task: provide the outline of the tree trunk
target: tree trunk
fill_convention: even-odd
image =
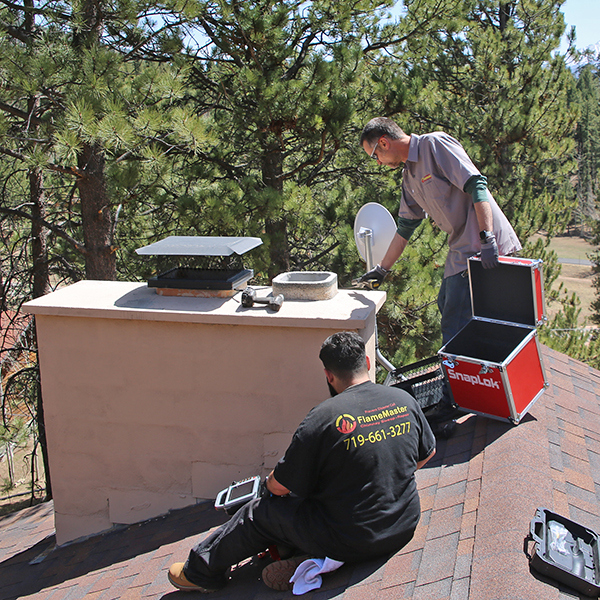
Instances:
[[[268,216],[265,221],[265,229],[269,242],[270,264],[268,272],[270,279],[283,272],[290,271],[290,254],[285,211],[281,210],[278,215]],[[277,148],[270,148],[263,160],[262,172],[264,185],[274,189],[279,193],[283,193],[283,181],[282,177],[283,169],[281,151]]]
[[[110,202],[107,193],[105,175],[105,159],[101,147],[97,144],[85,144],[78,156],[78,166],[81,175],[77,182],[81,204],[82,224],[85,250],[86,278],[97,280],[116,280],[116,260],[112,245],[112,222]],[[98,0],[84,0],[80,7],[81,24],[74,29],[74,47],[78,49],[91,47],[98,43],[103,25],[103,16],[101,4]]]
[[[78,157],[78,166],[83,175],[79,178],[77,185],[80,197],[84,243],[86,251],[86,278],[97,280],[116,280],[116,260],[112,245],[112,220],[109,199],[107,193],[105,179],[105,160],[100,148],[96,145],[86,145]]]
[[[271,262],[268,273],[270,279],[281,273],[286,272],[290,270],[289,253],[289,247],[287,233],[287,220],[283,217],[276,220],[267,219],[265,226],[265,231],[270,241],[270,260]]]
[[[44,409],[40,374],[39,369],[39,353],[38,349],[36,328],[34,322],[33,333],[35,339],[36,357],[38,366],[37,379],[37,392],[36,419],[38,438],[42,452],[42,458],[44,466],[46,501],[53,498],[53,494],[51,480],[48,449],[45,425]]]
[[[513,2],[500,2],[499,9],[499,17],[500,31],[504,32],[505,31],[509,21],[510,21],[513,7]]]
[[[30,200],[32,207],[31,211],[33,218],[31,228],[32,262],[32,276],[33,282],[32,297],[36,298],[46,295],[50,291],[47,241],[48,231],[36,218],[45,219],[46,215],[44,183],[42,169],[34,168],[28,172]],[[31,96],[28,101],[28,115],[37,117],[40,101],[39,96]],[[33,27],[33,22],[29,22],[29,32]],[[37,132],[37,125],[32,125],[33,131]]]
[[[31,229],[32,256],[33,268],[33,284],[32,295],[34,299],[45,295],[50,292],[49,272],[47,246],[47,242],[48,230],[38,221],[33,218]],[[32,205],[32,215],[37,218],[44,219],[46,215],[45,196],[43,185],[43,177],[41,169],[33,169],[29,174],[30,198]]]

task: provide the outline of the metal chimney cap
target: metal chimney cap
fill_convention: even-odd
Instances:
[[[229,256],[235,253],[241,255],[263,243],[261,238],[251,237],[224,237],[202,236],[170,236],[162,240],[136,250],[136,254],[143,255],[170,256]]]

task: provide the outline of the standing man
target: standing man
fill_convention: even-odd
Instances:
[[[480,251],[483,268],[494,268],[498,263],[498,255],[509,255],[521,249],[521,245],[512,227],[487,188],[487,180],[475,166],[460,143],[446,133],[438,132],[421,135],[407,135],[391,118],[380,117],[370,120],[363,130],[360,142],[365,152],[380,164],[394,169],[404,164],[402,189],[397,231],[381,263],[361,277],[361,281],[369,282],[378,287],[403,252],[413,232],[428,214],[448,236],[449,250],[446,262],[443,282],[438,297],[438,306],[442,317],[441,321],[443,344],[447,343],[472,317],[467,267],[467,259]]]
[[[414,473],[435,454],[435,438],[420,408],[409,394],[401,390],[372,383],[368,374],[369,362],[363,341],[355,332],[339,332],[326,339],[321,348],[320,356],[332,397],[312,409],[296,431],[286,453],[266,480],[267,494],[242,506],[231,520],[191,550],[187,562],[171,565],[169,579],[179,590],[206,592],[218,590],[226,584],[229,567],[274,545],[292,548],[299,554],[345,562],[363,561],[397,551],[410,541],[420,517],[420,506]],[[299,562],[297,558],[270,564],[263,570],[263,581],[273,589],[287,589],[290,578]]]

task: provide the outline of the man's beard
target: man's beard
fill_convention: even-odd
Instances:
[[[339,393],[332,387],[328,380],[327,383],[330,393],[331,397],[333,397]]]

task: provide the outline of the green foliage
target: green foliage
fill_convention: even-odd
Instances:
[[[441,334],[437,304],[437,295],[442,281],[445,259],[447,251],[446,234],[432,228],[429,223],[425,223],[415,235],[411,238],[411,242],[393,270],[388,287],[388,300],[379,316],[380,332],[383,337],[381,348],[387,350],[386,354],[397,367],[435,354],[441,346]]]
[[[179,203],[182,217],[192,217],[185,210],[203,212],[203,233],[260,235],[265,241],[255,260],[256,270],[272,276],[296,265],[307,265],[327,247],[337,243],[332,236],[336,224],[323,218],[323,214],[333,214],[337,201],[334,180],[340,180],[340,166],[337,156],[355,113],[354,103],[360,94],[362,40],[376,18],[374,9],[383,3],[345,3],[312,2],[301,9],[293,2],[258,1],[228,4],[198,3],[198,18],[190,18],[189,28],[198,27],[198,34],[208,38],[209,43],[194,56],[189,82],[190,102],[195,113],[207,115],[206,126],[215,144],[186,161],[184,178],[210,182],[197,191],[198,202]]]
[[[552,53],[558,47],[564,27],[563,16],[558,11],[561,2],[555,0],[523,1],[510,3],[482,0],[462,3],[463,12],[457,9],[452,20],[419,44],[408,43],[399,61],[403,69],[394,76],[400,85],[415,75],[425,83],[416,100],[403,109],[408,130],[419,133],[433,129],[443,129],[457,137],[488,180],[489,187],[522,239],[541,229],[551,232],[560,231],[569,220],[573,197],[570,181],[574,166],[572,133],[576,122],[577,110],[566,103],[575,83],[562,56]]]
[[[593,244],[596,246],[600,245],[600,223],[598,216],[597,200],[600,187],[600,142],[598,138],[600,134],[600,80],[597,60],[596,64],[590,62],[581,69],[578,80],[578,93],[576,98],[581,109],[581,118],[578,126],[576,138],[578,146],[579,160],[578,176],[576,185],[579,202],[579,218],[592,220]],[[596,299],[592,304],[593,313],[590,320],[596,324],[600,324],[600,252],[597,250],[589,255],[594,275],[593,284],[596,291]]]
[[[576,186],[578,205],[577,216],[580,224],[586,220],[597,221],[598,213],[596,204],[600,188],[600,80],[597,67],[592,63],[588,63],[581,68],[578,75],[576,91],[573,102],[579,109],[581,113],[578,123],[575,138],[577,145],[578,164]]]
[[[3,23],[18,29],[25,37],[18,39],[5,28],[0,31],[0,102],[23,113],[0,110],[2,208],[24,210],[23,198],[31,198],[30,177],[38,169],[43,177],[49,280],[54,285],[84,277],[91,256],[83,233],[85,200],[79,190],[83,155],[93,147],[110,217],[104,232],[115,258],[118,279],[146,279],[157,266],[139,258],[134,249],[169,235],[244,235],[261,237],[265,243],[246,258],[259,283],[268,283],[275,274],[288,269],[333,269],[344,287],[365,269],[355,247],[352,226],[361,205],[376,200],[396,214],[402,174],[377,168],[356,144],[364,122],[379,114],[393,116],[409,133],[444,129],[459,139],[489,181],[490,188],[523,240],[542,227],[552,235],[568,222],[575,200],[571,180],[575,156],[572,135],[579,108],[574,79],[557,50],[564,27],[559,0],[519,0],[508,4],[489,0],[406,0],[403,16],[395,22],[383,20],[391,0],[315,0],[301,4],[291,0],[173,1],[150,4],[129,0],[101,5],[103,22],[97,31],[88,18],[88,0],[68,3],[49,3],[47,16],[27,31],[23,10],[0,8]],[[398,365],[432,354],[441,344],[436,301],[446,251],[445,236],[430,223],[422,225],[384,286],[389,296],[380,316],[381,349]],[[30,223],[0,208],[3,246],[28,264]],[[34,131],[23,114],[36,115]],[[555,266],[548,256],[547,273],[554,277]]]
[[[580,301],[576,294],[566,295],[561,300],[562,310],[545,326],[540,330],[540,340],[548,346],[573,358],[587,363],[594,368],[600,368],[600,335],[596,328],[583,327],[577,326],[581,310]]]
[[[16,418],[7,426],[0,424],[0,450],[4,450],[9,444],[15,447],[21,446],[27,441],[29,433],[28,431],[28,427],[22,418]]]
[[[2,474],[6,475],[0,489],[6,495],[21,483],[24,474],[29,476],[29,488],[32,492],[32,499],[39,490],[39,480],[44,478],[37,464],[37,437],[36,424],[38,379],[36,369],[30,363],[31,351],[26,345],[11,350],[11,357],[4,354],[3,358],[12,358],[4,363],[4,376],[0,386],[0,406],[1,410],[0,431],[0,454],[3,464]]]

